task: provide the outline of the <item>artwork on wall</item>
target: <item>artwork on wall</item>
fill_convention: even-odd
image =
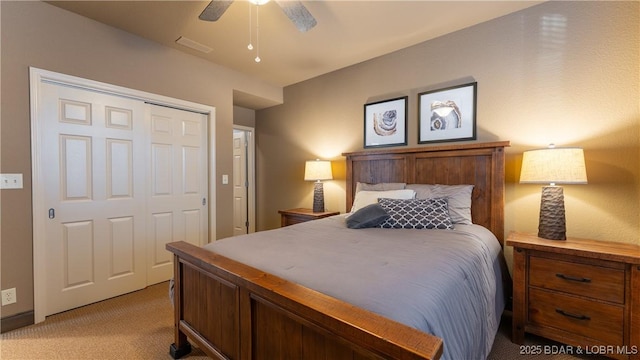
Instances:
[[[408,96],[366,104],[364,106],[364,148],[407,145],[407,110]]]
[[[477,82],[470,83],[426,92],[418,94],[419,98],[419,136],[418,143],[422,143],[440,142],[462,140],[476,140],[476,98]]]

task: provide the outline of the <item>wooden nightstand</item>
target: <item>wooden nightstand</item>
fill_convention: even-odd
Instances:
[[[514,247],[513,258],[513,343],[523,344],[525,331],[573,346],[572,350],[624,359],[640,359],[640,246],[620,243],[570,238],[564,241],[542,239],[532,235],[512,232],[507,238],[506,245]]]
[[[282,227],[304,222],[314,220],[331,216],[338,215],[340,212],[324,212],[314,213],[311,209],[297,208],[296,209],[282,210],[277,211],[281,214],[281,225]]]

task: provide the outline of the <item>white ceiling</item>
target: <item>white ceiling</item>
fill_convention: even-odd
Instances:
[[[255,54],[247,49],[249,41],[249,3],[245,0],[236,0],[216,23],[203,21],[197,18],[210,1],[53,1],[49,3],[98,21],[261,79],[274,85],[285,86],[305,80],[492,19],[538,4],[543,1],[373,1],[369,0],[345,1],[302,1],[319,24],[305,34],[298,31],[274,1],[259,7],[259,40],[253,35],[253,46],[259,46],[261,63],[254,62]],[[210,53],[205,54],[175,43],[181,35],[213,49]]]

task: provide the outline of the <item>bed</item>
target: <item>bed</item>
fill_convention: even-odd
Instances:
[[[421,359],[455,358],[479,348],[483,358],[490,348],[504,303],[505,294],[510,294],[510,283],[501,252],[504,228],[504,149],[509,142],[491,142],[409,148],[382,149],[345,153],[347,169],[346,195],[349,206],[362,198],[361,187],[365,184],[407,184],[404,188],[421,184],[470,185],[472,224],[455,225],[453,230],[346,229],[344,215],[215,242],[201,249],[182,241],[168,244],[166,248],[174,254],[174,280],[175,338],[170,350],[172,357],[179,358],[190,352],[192,342],[213,358],[228,359]],[[428,238],[429,245],[437,243],[462,243],[455,251],[447,250],[457,257],[454,263],[468,262],[489,268],[488,272],[461,270],[463,281],[443,281],[439,274],[451,260],[434,249],[421,253],[404,245],[414,242],[423,247],[426,232],[437,234]],[[424,317],[408,294],[416,288],[434,295],[437,310]],[[486,318],[468,319],[466,326],[455,325],[450,316],[468,307],[478,308],[473,311]],[[485,239],[470,246],[457,239],[455,233],[466,233],[466,237]],[[352,259],[339,257],[350,252],[361,255],[364,263],[354,268]],[[489,248],[490,256],[463,253],[469,247]],[[465,285],[476,281],[491,290],[481,295],[475,287]],[[459,344],[460,332],[468,334],[474,344]],[[479,301],[461,303],[441,299],[474,298]],[[394,252],[398,256],[388,260],[376,256]],[[350,232],[353,238],[340,240],[340,234]],[[323,276],[313,277],[324,266]],[[260,249],[252,252],[237,249]],[[470,292],[465,295],[454,291]]]

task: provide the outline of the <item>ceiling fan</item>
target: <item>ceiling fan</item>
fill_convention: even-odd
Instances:
[[[307,9],[300,1],[283,0],[279,1],[275,1],[294,24],[300,32],[305,32],[313,28],[317,24],[316,20]],[[207,21],[217,21],[224,13],[231,4],[232,4],[233,0],[212,0],[199,16],[199,19]],[[248,0],[257,5],[261,5],[267,3],[269,0]]]

